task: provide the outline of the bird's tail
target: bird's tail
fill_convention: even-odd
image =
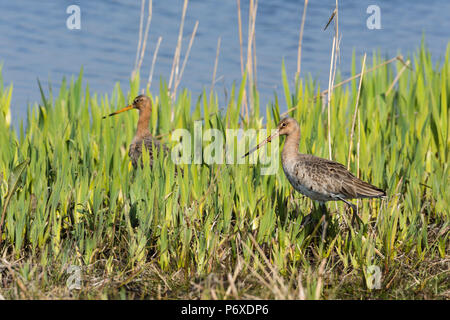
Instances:
[[[358,179],[354,184],[357,193],[357,197],[360,198],[382,198],[386,197],[386,192],[383,190],[368,183]]]

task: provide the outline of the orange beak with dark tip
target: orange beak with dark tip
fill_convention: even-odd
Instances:
[[[108,117],[113,116],[120,113],[130,110],[134,108],[133,105],[130,105],[122,109],[112,113],[107,116],[103,116],[103,120],[104,119]]]
[[[279,136],[280,134],[280,133],[278,129],[274,134],[268,137],[263,141],[255,147],[250,150],[242,157],[244,158],[250,154],[257,150],[261,147],[267,143],[270,143],[272,140],[273,139]]]

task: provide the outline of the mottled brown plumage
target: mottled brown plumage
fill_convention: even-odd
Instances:
[[[275,133],[246,154],[247,155],[254,151],[277,136],[286,135],[286,140],[281,155],[283,169],[287,178],[296,191],[314,200],[318,201],[322,204],[327,201],[334,201],[341,200],[354,207],[348,200],[358,198],[377,198],[384,197],[386,194],[383,190],[359,179],[346,169],[344,165],[333,161],[317,157],[312,155],[299,153],[298,149],[300,137],[300,129],[299,125],[295,119],[288,117],[280,121],[278,125]]]
[[[149,153],[150,165],[151,167],[153,163],[153,153],[152,144],[153,144],[156,152],[163,150],[164,154],[168,154],[169,151],[167,147],[158,140],[156,139],[150,134],[142,138],[138,137],[135,137],[130,145],[128,154],[132,162],[133,167],[136,168],[138,164],[140,158],[142,154],[142,147],[144,144]],[[141,163],[142,166],[142,160]]]
[[[132,104],[120,110],[110,114],[109,116],[115,115],[119,113],[133,109],[139,110],[139,118],[136,133],[130,145],[128,154],[132,161],[133,167],[136,168],[141,157],[142,153],[142,144],[148,150],[150,158],[150,166],[153,162],[153,151],[152,144],[154,145],[155,151],[161,150],[165,153],[168,153],[168,148],[158,140],[152,136],[149,130],[149,125],[152,109],[150,98],[145,95],[139,95],[134,100]]]

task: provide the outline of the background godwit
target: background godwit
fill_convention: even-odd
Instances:
[[[149,130],[149,121],[151,116],[152,108],[151,101],[149,97],[145,95],[139,95],[134,100],[132,104],[107,116],[111,116],[133,109],[139,110],[139,118],[136,133],[130,145],[128,154],[132,161],[133,167],[136,168],[138,164],[138,161],[142,153],[142,144],[144,144],[150,155],[150,166],[153,162],[153,154],[152,143],[155,147],[155,150],[163,150],[164,153],[168,153],[168,148],[152,136]],[[102,118],[105,119],[107,115]]]

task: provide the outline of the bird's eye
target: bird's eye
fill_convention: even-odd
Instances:
[[[286,127],[286,123],[283,123],[282,126],[282,128]]]

